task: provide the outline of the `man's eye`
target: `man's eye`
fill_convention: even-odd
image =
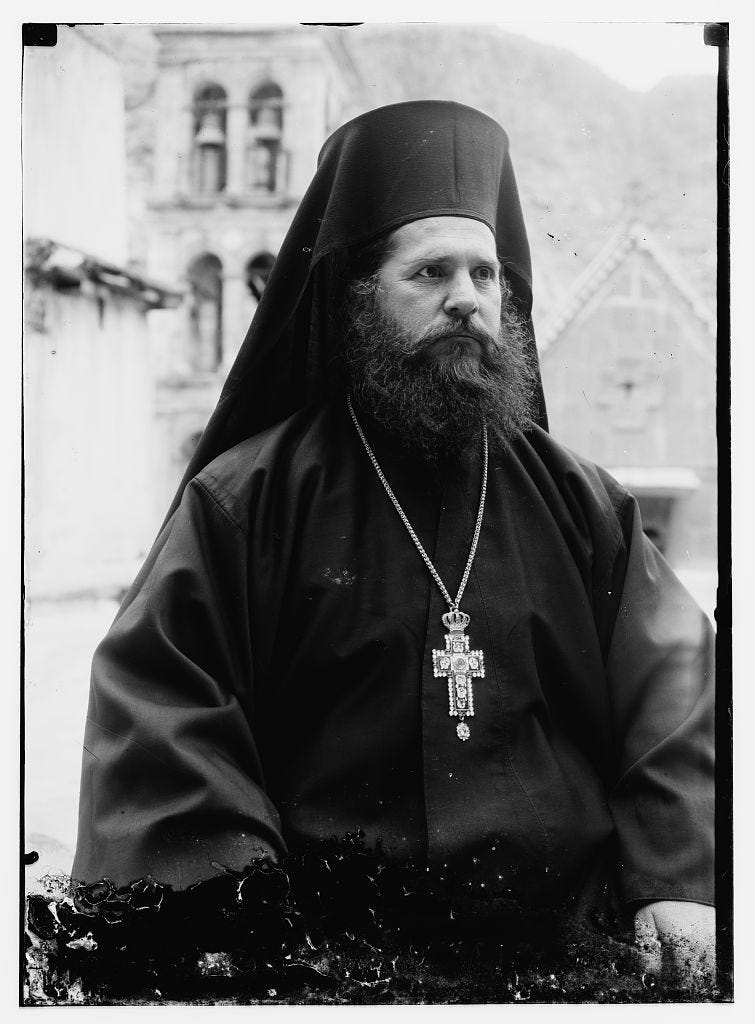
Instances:
[[[477,269],[476,274],[477,278],[486,283],[496,281],[496,274],[492,267],[481,266]]]
[[[417,272],[417,276],[430,279],[436,279],[442,276],[442,269],[436,265],[429,265],[422,268]]]

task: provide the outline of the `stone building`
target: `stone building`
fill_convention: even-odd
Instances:
[[[542,371],[552,433],[569,447],[604,466],[638,498],[646,531],[709,612],[715,604],[716,526],[716,355],[715,322],[657,242],[641,224],[633,220],[620,228],[579,278],[561,306],[553,311],[539,332]]]
[[[125,141],[121,68],[114,58],[80,30],[59,26],[56,46],[25,48],[23,101],[25,274],[24,281],[24,363],[25,585],[29,599],[118,592],[127,585],[153,539],[155,528],[151,496],[152,472],[150,460],[155,393],[146,312],[178,301],[178,294],[128,269],[125,188]]]
[[[159,44],[156,92],[156,131],[152,191],[148,206],[148,270],[158,277],[181,282],[186,295],[178,317],[161,317],[155,329],[161,361],[159,370],[158,447],[165,455],[158,476],[156,511],[165,509],[197,439],[215,403],[224,377],[240,346],[275,257],[316,164],[317,153],[328,134],[351,116],[358,78],[338,35],[296,26],[156,26],[153,30]]]

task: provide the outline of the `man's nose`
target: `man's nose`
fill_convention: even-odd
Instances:
[[[479,309],[478,297],[473,280],[467,273],[458,273],[449,278],[448,291],[444,303],[444,310],[448,315],[461,318],[470,316]]]

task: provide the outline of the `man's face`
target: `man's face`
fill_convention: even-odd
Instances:
[[[495,240],[489,228],[481,222],[463,217],[440,216],[414,221],[400,227],[392,235],[389,251],[378,272],[378,307],[382,315],[400,326],[405,337],[425,359],[440,363],[463,354],[479,362],[485,338],[496,339],[500,330],[501,300],[498,263]]]
[[[501,284],[495,242],[491,232],[483,223],[463,217],[432,217],[408,223],[390,235],[378,272],[370,273],[372,255],[363,253],[361,275],[355,264],[345,299],[343,338],[340,356],[345,385],[357,406],[417,453],[432,460],[479,446],[482,422],[486,422],[490,438],[504,445],[515,432],[530,427],[538,375],[528,356],[529,333]]]

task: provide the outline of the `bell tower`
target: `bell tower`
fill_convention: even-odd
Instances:
[[[166,482],[160,502],[169,500],[193,444],[213,408],[223,380],[241,344],[289,224],[315,169],[318,152],[327,135],[355,113],[361,89],[359,79],[337,32],[302,26],[164,25],[152,27],[159,46],[155,103],[157,107],[153,183],[148,209],[148,268],[155,278],[180,282],[184,291],[183,308],[161,327],[160,428],[168,432],[164,446],[173,453],[171,466],[161,467]]]

